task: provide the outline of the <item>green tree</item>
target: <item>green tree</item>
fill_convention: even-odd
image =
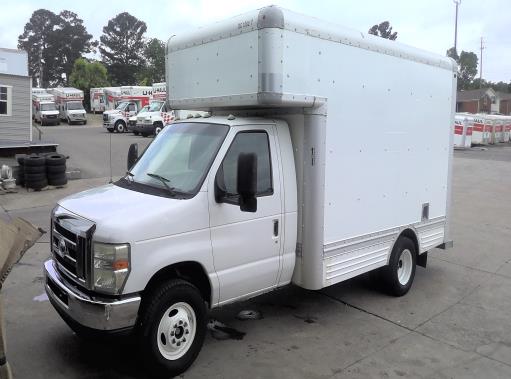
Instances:
[[[379,24],[376,24],[371,27],[368,32],[370,34],[391,40],[396,40],[397,38],[398,33],[392,31],[392,27],[390,25],[389,21],[384,21]]]
[[[446,55],[451,58],[455,60],[457,62],[459,62],[459,56],[456,50],[456,48],[452,47],[451,48],[447,50]]]
[[[100,61],[89,61],[84,58],[78,58],[74,63],[72,72],[69,79],[70,85],[84,91],[84,100],[86,107],[90,107],[90,88],[110,86],[107,77],[107,69]]]
[[[163,82],[165,79],[165,46],[164,42],[156,38],[154,38],[149,40],[144,49],[145,65],[144,69],[138,74],[138,84],[143,85],[151,85],[152,83]]]
[[[143,54],[145,46],[144,39],[144,35],[147,29],[145,22],[139,20],[135,17],[126,12],[124,12],[109,20],[107,25],[103,29],[103,34],[100,38],[101,43],[99,50],[106,65],[112,81],[116,85],[132,85],[136,84],[137,75],[144,67],[144,58]]]
[[[92,40],[92,35],[88,34],[81,20],[72,12],[64,10],[58,15],[48,10],[41,9],[34,11],[24,28],[24,32],[18,38],[18,48],[27,51],[29,59],[29,73],[33,77],[34,85],[38,84],[44,87],[51,85],[65,84],[62,74],[70,75],[73,62],[83,54],[93,52],[95,44]]]
[[[469,89],[478,71],[478,58],[476,54],[472,52],[468,52],[462,51],[459,57],[459,61],[458,62],[459,66],[458,77],[458,89]]]

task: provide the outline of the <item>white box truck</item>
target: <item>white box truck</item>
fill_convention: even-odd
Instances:
[[[90,109],[95,115],[96,113],[97,112],[101,113],[106,110],[105,88],[90,88]]]
[[[32,111],[33,117],[35,122],[39,122],[42,126],[51,124],[56,125],[60,124],[59,112],[56,107],[54,95],[47,93],[42,93],[38,91],[36,93],[32,93]]]
[[[45,263],[46,291],[53,306],[77,333],[136,329],[142,354],[150,370],[171,376],[184,371],[197,357],[205,336],[208,309],[249,298],[291,283],[310,290],[318,290],[372,270],[379,270],[387,292],[400,297],[410,289],[417,265],[425,266],[429,249],[450,247],[449,229],[453,130],[456,93],[456,64],[448,58],[316,20],[276,7],[266,7],[191,33],[172,37],[167,44],[166,80],[170,89],[169,104],[173,109],[200,109],[211,112],[200,118],[181,119],[162,131],[137,160],[133,144],[128,155],[128,174],[115,183],[62,199],[52,213],[52,258]],[[368,138],[347,140],[346,136],[356,124]]]
[[[83,91],[72,87],[58,87],[47,90],[55,96],[55,100],[61,120],[65,120],[70,125],[73,123],[80,123],[85,124],[87,123],[86,112],[83,105],[84,95]]]

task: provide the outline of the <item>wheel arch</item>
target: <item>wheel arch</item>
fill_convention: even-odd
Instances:
[[[401,238],[406,237],[410,239],[414,244],[416,252],[416,257],[418,258],[420,254],[420,246],[419,241],[416,230],[412,227],[407,227],[400,231],[400,232],[396,239],[394,241],[388,255],[387,262],[388,264],[388,262],[396,244],[400,239]]]
[[[144,299],[148,297],[143,295],[149,293],[160,284],[170,279],[175,279],[177,278],[185,280],[196,286],[199,290],[203,299],[207,302],[209,307],[211,307],[212,299],[212,286],[208,275],[203,265],[195,261],[187,261],[173,264],[160,269],[150,279],[142,292],[142,304],[144,304]]]

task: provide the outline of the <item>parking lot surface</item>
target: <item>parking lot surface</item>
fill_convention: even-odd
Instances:
[[[455,248],[430,251],[427,269],[418,268],[412,290],[402,298],[389,297],[380,291],[377,283],[364,276],[318,291],[307,291],[293,286],[244,302],[212,311],[211,317],[245,334],[241,339],[223,338],[209,334],[197,360],[183,378],[390,378],[409,377],[432,378],[510,378],[511,374],[511,241],[511,197],[511,147],[507,145],[488,149],[456,152],[453,164],[453,196],[451,229]],[[80,340],[63,322],[45,298],[41,265],[49,257],[48,234],[45,234],[12,271],[2,290],[5,309],[8,350],[7,355],[16,378],[147,378],[139,360],[136,345],[129,339],[96,342]],[[101,171],[109,134],[94,126],[73,128],[64,126],[45,135],[63,139],[61,151],[70,154],[74,164],[83,164],[90,179],[71,181],[66,189],[27,194],[23,192],[0,197],[0,217],[7,219],[20,216],[48,229],[49,213],[56,201],[67,194],[109,182],[108,171]],[[150,140],[127,135],[112,135],[117,155],[114,175],[122,175],[125,169],[126,152],[130,142]],[[235,317],[241,309],[261,311],[262,319],[241,321]]]

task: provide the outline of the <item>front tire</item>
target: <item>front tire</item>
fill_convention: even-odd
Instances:
[[[416,262],[417,254],[414,243],[410,238],[404,237],[400,237],[397,241],[392,251],[388,266],[385,266],[382,270],[382,276],[387,292],[392,295],[398,297],[405,295],[411,287],[413,282],[416,269]]]
[[[126,127],[124,123],[121,121],[117,121],[114,128],[117,133],[124,133],[126,131]]]
[[[205,303],[198,289],[190,283],[179,279],[175,279],[164,283],[152,292],[141,318],[139,326],[140,346],[147,368],[160,377],[171,377],[181,374],[194,362],[202,347],[206,332],[207,314]]]
[[[160,124],[156,124],[154,129],[154,133],[156,137],[162,130],[163,128],[163,125]]]

